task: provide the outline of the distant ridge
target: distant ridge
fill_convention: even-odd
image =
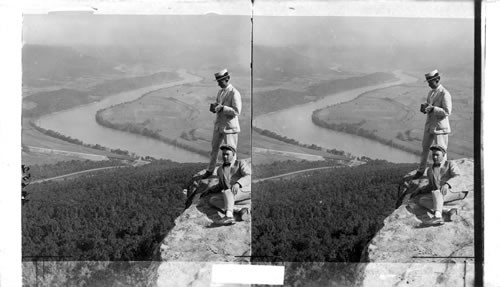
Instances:
[[[40,79],[47,79],[54,81],[85,76],[97,76],[102,73],[118,73],[113,68],[112,64],[104,60],[93,57],[78,51],[74,48],[62,46],[52,46],[32,44],[25,44],[22,49],[23,83],[30,85],[36,85]]]
[[[282,78],[283,77],[291,77],[300,76],[306,74],[327,72],[330,71],[327,66],[318,59],[309,57],[290,47],[278,47],[254,45],[254,60],[255,74],[259,78],[264,78],[269,80]]]

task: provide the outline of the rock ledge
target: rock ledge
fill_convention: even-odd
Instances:
[[[156,256],[157,264],[157,275],[156,286],[210,286],[212,263],[234,263],[249,264],[251,252],[251,239],[250,235],[251,221],[242,221],[230,226],[214,226],[213,222],[222,215],[208,204],[209,196],[199,197],[203,193],[219,181],[215,178],[198,181],[197,191],[190,206],[175,220],[175,226],[164,239],[158,248]]]
[[[454,203],[454,207],[459,210],[458,217],[454,222],[446,222],[443,226],[425,227],[420,223],[429,215],[425,209],[417,205],[418,196],[412,198],[413,194],[429,181],[426,177],[408,182],[406,193],[402,205],[384,220],[384,226],[371,241],[364,251],[363,260],[368,263],[362,267],[360,279],[361,286],[474,286],[474,201],[473,178],[474,164],[472,159],[455,160],[461,170],[461,187],[469,192],[465,199]]]

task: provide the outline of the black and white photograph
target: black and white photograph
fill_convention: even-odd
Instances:
[[[22,160],[24,175],[22,223],[23,286],[186,286],[193,280],[209,283],[211,262],[250,262],[251,137],[250,50],[251,31],[250,4],[240,1],[240,15],[223,15],[215,11],[197,15],[101,15],[98,9],[85,12],[53,11],[46,14],[27,14],[23,16],[23,36],[22,57],[23,73]]]
[[[252,261],[257,262],[286,262],[285,286],[397,286],[418,279],[417,286],[474,286],[474,175],[474,99],[481,96],[474,91],[474,7],[470,1],[468,17],[451,17],[442,13],[429,14],[422,10],[412,15],[401,17],[377,15],[367,16],[332,16],[321,14],[322,9],[340,7],[313,2],[308,7],[309,13],[301,6],[283,6],[273,9],[272,1],[260,1],[255,4],[254,25],[252,164],[253,168]],[[417,9],[438,8],[438,5],[420,5]]]
[[[81,1],[51,0],[44,3],[28,0],[20,4],[0,2],[0,30],[5,50],[0,75],[5,81],[7,104],[0,123],[2,142],[5,197],[0,198],[1,226],[7,236],[0,237],[0,286],[346,286],[497,286],[493,265],[495,242],[487,233],[495,229],[494,201],[494,157],[489,153],[498,147],[484,135],[494,132],[492,93],[485,79],[492,83],[491,44],[491,11],[485,1],[461,0],[446,1],[208,0]]]

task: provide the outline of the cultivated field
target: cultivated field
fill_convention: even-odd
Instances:
[[[322,158],[326,158],[345,159],[344,157],[338,156],[322,151],[315,150],[295,145],[290,144],[268,137],[262,135],[256,132],[253,132],[252,137],[252,146],[253,150],[252,155],[252,160],[253,164],[258,165],[267,164],[279,161],[286,161],[290,160],[301,161],[308,158],[303,155],[310,155],[309,160],[319,160]]]
[[[30,126],[27,120],[23,120],[22,139],[22,144],[27,147],[31,146],[49,149],[61,150],[79,153],[84,153],[107,156],[118,157],[118,155],[105,151],[90,148],[70,143],[44,134],[36,130]],[[42,164],[52,164],[60,161],[81,160],[86,160],[81,157],[57,154],[48,154],[29,151],[23,151],[22,156],[22,163],[27,165]]]
[[[154,74],[149,73],[139,74],[135,73],[105,74],[98,74],[98,76],[89,76],[55,81],[50,81],[51,85],[40,87],[30,85],[34,79],[27,79],[23,84],[22,145],[65,151],[117,157],[121,156],[108,152],[81,146],[48,136],[36,130],[28,122],[43,115],[96,101],[119,92],[133,89],[161,81],[173,81],[180,78],[173,72],[159,72]],[[80,157],[60,154],[48,154],[25,150],[22,154],[22,162],[27,165],[56,163],[60,161],[77,160],[85,159]]]
[[[300,78],[284,78],[273,83],[266,81],[259,80],[254,84],[256,85],[253,102],[254,108],[254,114],[256,116],[302,104],[318,100],[326,96],[359,87],[374,84],[393,80],[394,76],[389,73],[353,74],[349,72],[335,72],[331,71],[325,74],[316,74],[304,76]]]
[[[354,130],[365,129],[379,137],[392,140],[396,144],[401,145],[410,150],[421,152],[421,143],[426,116],[419,111],[420,104],[426,100],[429,89],[425,82],[421,81],[410,85],[402,85],[374,91],[361,95],[353,101],[329,107],[318,111],[317,115],[320,120],[330,124],[341,124]],[[450,120],[452,132],[449,137],[449,158],[473,157],[473,92],[472,75],[458,75],[453,77],[443,77],[442,84],[447,88],[451,95],[453,104]]]
[[[269,81],[261,81],[255,90],[253,102],[254,106],[254,116],[257,116],[268,113],[318,100],[329,95],[363,86],[390,81],[394,79],[393,75],[388,73],[377,73],[365,74],[346,72],[331,71],[324,74],[312,74],[298,78],[283,78],[273,83]],[[262,164],[272,163],[276,161],[297,160],[319,160],[313,156],[315,155],[331,158],[345,158],[341,156],[336,156],[332,154],[286,143],[254,132],[252,138],[254,151],[252,155],[255,163]],[[308,157],[304,155],[313,155]]]
[[[216,83],[210,79],[206,79],[200,82],[164,89],[147,94],[136,101],[119,105],[103,111],[101,115],[104,120],[116,125],[144,128],[200,152],[208,154],[211,148],[211,140],[215,115],[208,110],[209,104],[215,101],[216,94],[219,88]],[[234,77],[231,81],[240,92],[242,96],[242,111],[240,118],[241,133],[239,134],[238,151],[241,157],[249,157],[251,144],[250,133],[250,127],[251,105],[249,91],[249,79]]]

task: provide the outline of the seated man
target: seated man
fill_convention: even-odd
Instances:
[[[445,147],[441,145],[434,145],[429,148],[432,153],[433,165],[427,168],[427,173],[429,184],[423,189],[425,194],[420,197],[419,204],[433,212],[434,212],[434,217],[424,224],[433,225],[440,225],[444,224],[442,216],[444,203],[448,203],[454,201],[464,199],[467,194],[459,189],[458,182],[460,176],[460,172],[457,165],[453,162],[444,160],[444,158],[446,151]],[[457,208],[453,208],[447,211],[447,212],[450,219],[452,222],[457,214]]]
[[[209,203],[219,209],[225,212],[225,216],[216,224],[223,225],[230,225],[235,223],[233,214],[235,202],[245,201],[251,199],[251,193],[250,189],[251,183],[251,168],[249,164],[244,161],[236,160],[236,148],[232,145],[228,144],[224,144],[219,148],[222,152],[223,164],[217,170],[217,174],[219,182],[215,189],[217,193],[210,198]],[[244,221],[249,216],[249,212],[247,208],[243,208],[237,212],[239,212]]]

